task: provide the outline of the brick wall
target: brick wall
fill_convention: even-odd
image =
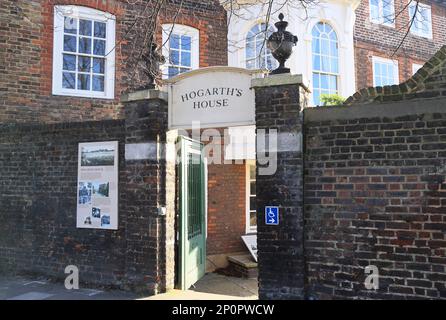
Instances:
[[[411,34],[402,42],[407,30],[410,19],[408,11],[405,7],[409,1],[405,0],[395,0],[395,11],[398,15],[395,22],[395,27],[391,27],[379,24],[372,23],[370,20],[369,1],[363,0],[356,10],[356,20],[354,30],[355,64],[356,74],[356,85],[358,89],[373,86],[373,80],[372,57],[375,56],[398,61],[399,69],[399,83],[407,80],[412,74],[412,64],[424,64],[442,45],[446,44],[446,7],[435,1],[424,0],[420,2],[432,5],[432,21],[433,39],[428,39]],[[391,57],[401,42],[403,43],[400,49],[393,57]]]
[[[257,226],[257,238],[259,278],[259,299],[295,299],[304,297],[304,288],[305,274],[303,249],[303,213],[302,200],[303,184],[302,180],[303,158],[302,149],[297,148],[298,142],[283,137],[293,137],[297,138],[302,131],[302,121],[301,112],[305,95],[299,85],[298,79],[284,74],[283,82],[278,75],[274,85],[269,84],[268,78],[252,83],[255,90],[256,114],[256,131],[276,129],[278,134],[277,170],[274,174],[259,174],[260,170],[263,166],[257,158],[256,191],[256,207],[258,211]],[[279,226],[265,225],[264,214],[265,206],[279,206]],[[269,151],[270,156],[275,151]]]
[[[220,133],[220,139],[214,141],[211,137],[208,142],[204,142],[210,150],[208,162],[208,205],[207,230],[208,234],[207,243],[207,255],[222,255],[232,253],[248,251],[242,240],[241,236],[246,234],[246,164],[225,163],[224,155],[225,141],[225,132],[226,128],[213,129]],[[214,148],[222,151],[221,154],[220,164],[211,163],[215,155],[212,152]]]
[[[445,236],[446,224],[445,214],[446,194],[446,114],[443,109],[444,100],[400,102],[389,105],[375,104],[366,106],[333,108],[305,111],[306,154],[305,163],[305,254],[307,273],[307,296],[319,299],[346,298],[446,298],[446,240]],[[378,266],[380,274],[378,290],[366,290],[364,284],[365,275],[364,268],[369,265]]]
[[[154,152],[149,159],[134,160],[125,158],[125,148],[127,144],[146,143],[159,147],[166,142],[167,114],[167,104],[163,99],[144,100],[126,103],[126,120],[109,120],[90,122],[33,125],[29,124],[1,125],[0,130],[0,218],[3,222],[0,227],[0,271],[6,272],[43,274],[53,278],[64,279],[64,268],[70,264],[78,266],[81,282],[102,286],[111,286],[149,293],[157,293],[173,287],[174,275],[174,228],[175,192],[165,193],[166,188],[172,192],[175,176],[174,166],[167,164],[165,157],[157,158],[158,151]],[[76,229],[78,147],[79,142],[119,140],[119,230]],[[167,207],[165,217],[158,214],[158,207]]]
[[[147,6],[145,1],[138,1],[134,4],[121,0],[100,1],[96,0],[80,0],[24,1],[6,0],[1,2],[0,9],[0,122],[47,122],[84,121],[123,118],[122,105],[119,100],[122,93],[139,87],[143,83],[137,75],[141,73],[141,64],[137,62],[137,55],[145,41],[147,25],[156,13],[151,5]],[[115,99],[111,100],[57,96],[52,96],[53,5],[68,4],[85,6],[112,13],[116,16],[116,58]],[[219,65],[227,65],[226,32],[226,16],[224,10],[214,1],[209,0],[197,1],[183,1],[182,5],[173,0],[165,3],[158,16],[161,22],[171,22],[173,17],[177,16],[176,22],[194,26],[200,30],[200,66]]]
[[[246,251],[247,250],[241,238],[241,236],[246,234],[246,165],[242,164],[225,164],[217,165],[213,164],[208,166],[208,227],[207,250],[207,255],[223,254]]]
[[[79,267],[82,281],[97,281],[101,283],[113,282],[119,285],[124,277],[126,248],[125,235],[127,221],[125,215],[120,214],[120,230],[114,231],[76,229],[77,178],[78,142],[119,140],[120,185],[121,197],[123,188],[124,140],[124,122],[119,120],[112,121],[76,123],[69,125],[20,126],[2,127],[0,138],[0,200],[2,204],[0,215],[3,222],[0,227],[0,268],[16,271],[26,271],[57,275],[63,278],[65,265],[73,264]]]

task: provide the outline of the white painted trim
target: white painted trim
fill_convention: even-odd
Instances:
[[[161,66],[162,78],[164,79],[168,79],[169,55],[170,46],[168,41],[171,34],[187,35],[191,36],[192,40],[191,47],[191,66],[192,70],[199,69],[200,53],[200,31],[197,29],[189,26],[177,24],[162,24],[162,53],[165,58],[166,63]]]
[[[85,7],[69,5],[62,5],[58,6],[54,6],[53,54],[52,90],[53,95],[73,96],[80,97],[108,99],[114,99],[115,79],[115,32],[116,20],[115,16],[109,13]],[[104,83],[104,92],[100,92],[72,89],[67,89],[62,87],[62,72],[63,60],[62,53],[63,49],[64,21],[65,15],[76,19],[83,18],[107,23],[106,44],[105,52]]]
[[[420,3],[418,3],[419,8],[423,8],[424,10],[428,10],[429,24],[429,33],[427,34],[413,30],[414,23],[410,29],[410,33],[414,35],[419,36],[424,38],[433,39],[433,28],[432,15],[432,11],[431,6],[426,4]],[[410,12],[411,8],[416,6],[416,2],[412,2],[408,7],[409,23],[411,22],[412,16]],[[418,11],[417,14],[419,13]]]
[[[379,63],[388,64],[393,63],[394,67],[394,84],[399,84],[399,65],[397,60],[393,60],[375,56],[373,56],[372,59],[373,79],[373,85],[376,86],[377,86],[376,82],[375,81],[375,73],[376,75],[375,68],[375,62]]]
[[[245,217],[245,230],[246,234],[250,234],[257,233],[257,226],[251,228],[250,223],[250,180],[251,182],[250,175],[250,166],[255,165],[255,160],[246,160],[245,164],[246,172],[246,179],[245,183],[246,187],[245,198],[246,196]]]
[[[424,65],[420,64],[413,63],[412,66],[412,74],[415,74],[418,70],[422,68],[423,66]]]

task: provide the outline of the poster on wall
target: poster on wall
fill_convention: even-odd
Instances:
[[[114,230],[118,230],[118,141],[109,141],[105,142],[79,143],[78,168],[77,203],[77,228],[109,229]]]

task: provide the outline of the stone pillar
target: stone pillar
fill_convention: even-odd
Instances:
[[[304,299],[304,275],[305,271],[303,245],[303,164],[302,141],[302,110],[306,103],[308,91],[302,80],[302,75],[273,75],[263,79],[254,79],[251,84],[255,91],[256,115],[256,126],[258,143],[257,152],[256,202],[258,214],[258,221],[257,238],[259,266],[259,293],[260,299]],[[277,170],[271,174],[263,174],[264,162],[261,158],[260,138],[266,140],[262,133],[264,129],[268,137],[274,139],[273,129],[277,130],[277,148],[266,154],[269,158],[277,158]],[[279,225],[265,225],[265,206],[279,206]]]
[[[166,161],[166,146],[168,139],[168,115],[167,94],[157,90],[144,90],[125,95],[122,99],[125,115],[125,187],[126,193],[122,195],[121,206],[126,218],[125,225],[127,243],[125,273],[127,284],[132,290],[152,294],[156,294],[173,288],[174,282],[174,209],[175,193],[171,185],[175,186],[175,165]],[[170,192],[165,192],[168,187]]]

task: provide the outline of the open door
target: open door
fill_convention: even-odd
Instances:
[[[200,142],[194,141],[185,137],[180,137],[181,149],[181,162],[179,166],[180,199],[179,204],[180,213],[179,220],[179,227],[180,231],[179,240],[179,259],[180,263],[179,274],[179,287],[183,290],[187,290],[205,274],[206,249],[206,187],[206,168],[203,153],[203,146]]]

